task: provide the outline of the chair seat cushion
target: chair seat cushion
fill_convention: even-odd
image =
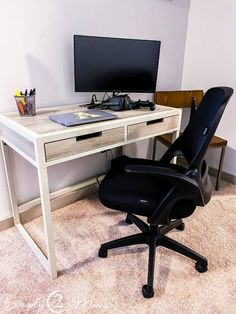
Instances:
[[[102,182],[99,189],[99,198],[103,205],[110,208],[126,212],[131,212],[135,214],[150,217],[158,206],[165,195],[169,192],[173,185],[150,175],[129,173],[125,172],[125,167],[128,165],[160,165],[159,161],[145,160],[147,159],[130,158],[126,156],[122,156],[112,161],[111,169]],[[168,163],[168,166],[182,172],[186,170],[184,167],[172,164],[171,167]]]

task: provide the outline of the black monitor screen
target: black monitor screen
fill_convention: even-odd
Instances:
[[[74,35],[74,55],[75,77],[75,91],[80,92],[143,92],[150,93],[155,91],[158,67],[160,48],[160,41],[143,40],[110,38],[88,36]]]

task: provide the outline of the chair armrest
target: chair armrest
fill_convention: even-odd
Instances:
[[[175,186],[178,189],[185,194],[190,194],[195,193],[198,189],[199,188],[197,182],[186,175],[178,172],[176,170],[164,167],[140,165],[129,165],[125,167],[125,171],[129,173],[141,174],[145,174],[154,176],[169,182]]]

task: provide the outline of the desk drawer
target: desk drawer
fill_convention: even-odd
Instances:
[[[130,140],[151,135],[162,134],[169,130],[174,129],[178,127],[178,116],[176,115],[177,116],[168,117],[160,119],[156,119],[142,123],[139,123],[128,126],[128,132],[127,136],[128,140]]]
[[[103,147],[122,142],[124,141],[124,127],[119,127],[121,128],[116,128],[99,132],[92,133],[79,136],[62,140],[51,142],[45,144],[45,150],[46,160],[49,161],[64,157],[65,157],[93,150],[98,148]]]

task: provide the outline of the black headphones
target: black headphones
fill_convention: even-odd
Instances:
[[[131,105],[132,103],[130,98],[127,94],[125,95],[114,96],[103,102],[104,107],[103,105],[102,107],[104,108],[105,105],[105,107],[115,111],[129,110],[132,109]]]

